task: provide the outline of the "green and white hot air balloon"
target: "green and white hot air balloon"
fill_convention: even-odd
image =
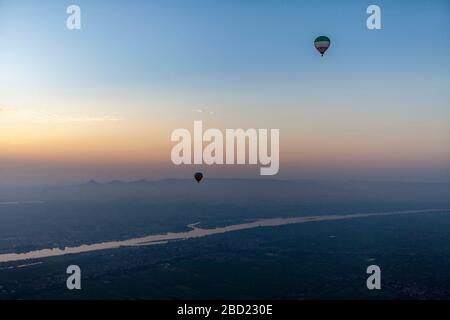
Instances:
[[[320,36],[315,39],[314,44],[315,48],[319,51],[322,56],[324,55],[324,54],[330,46],[330,40],[328,37],[324,36]]]

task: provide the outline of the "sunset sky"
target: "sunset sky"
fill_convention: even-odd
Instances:
[[[280,128],[280,179],[346,179],[450,182],[450,3],[446,1],[375,1],[382,11],[382,31],[366,29],[367,6],[376,3],[360,1],[266,1],[236,0],[70,1],[0,0],[0,186],[75,183],[88,180],[187,178],[197,169],[206,170],[209,176],[260,178],[257,166],[241,167],[175,167],[170,160],[170,133],[177,128],[192,129],[194,120],[203,120],[205,128]],[[81,7],[82,30],[70,32],[66,27],[66,7],[74,3]],[[313,46],[314,38],[323,34],[331,38],[331,47],[322,59]]]

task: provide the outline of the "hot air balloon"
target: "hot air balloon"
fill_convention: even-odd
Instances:
[[[203,175],[201,172],[196,172],[198,173],[195,173],[194,177],[197,182],[200,183],[201,179],[202,181]]]
[[[314,44],[315,48],[319,51],[322,56],[323,56],[325,52],[326,52],[330,45],[330,40],[328,37],[324,36],[320,36],[315,39]]]

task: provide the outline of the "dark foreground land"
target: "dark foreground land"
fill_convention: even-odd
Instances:
[[[414,214],[319,222],[247,230],[147,247],[125,248],[27,261],[0,263],[0,299],[212,299],[216,298],[245,299],[449,299],[450,292],[450,213]],[[46,193],[46,203],[4,206],[0,208],[0,253],[17,252],[134,237],[147,234],[186,230],[186,224],[201,221],[201,227],[226,225],[258,218],[308,215],[353,213],[449,207],[448,185],[406,185],[404,190],[393,194],[387,186],[371,185],[361,191],[361,185],[354,187],[364,195],[360,198],[348,184],[346,190],[332,186],[302,185],[294,188],[289,184],[281,196],[256,200],[246,197],[229,202],[219,197],[193,202],[177,197],[172,201],[125,197],[113,201],[109,198],[85,199],[78,193],[71,199]],[[66,267],[73,264],[82,268],[82,291],[69,291],[66,287]],[[372,264],[380,265],[382,273],[382,290],[370,291],[366,288],[366,267]],[[223,187],[233,194],[236,185]],[[102,188],[91,184],[88,188]]]

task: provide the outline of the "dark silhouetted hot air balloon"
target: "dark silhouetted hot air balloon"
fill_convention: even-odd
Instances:
[[[323,56],[325,52],[326,52],[330,45],[330,40],[328,37],[324,36],[320,36],[315,39],[314,44],[315,48],[319,51],[322,56]]]
[[[200,172],[196,172],[198,173],[195,173],[194,177],[197,182],[200,183],[200,182],[203,178],[203,174]]]

